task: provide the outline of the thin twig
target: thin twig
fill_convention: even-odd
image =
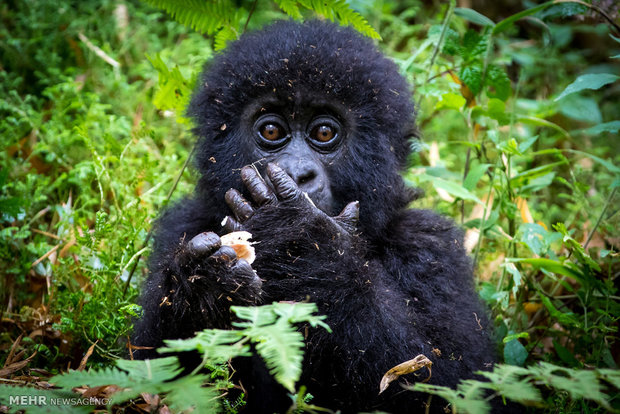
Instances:
[[[190,161],[193,157],[193,155],[196,149],[197,142],[193,147],[176,179],[166,198],[166,202],[168,202],[176,189],[179,182]],[[137,257],[134,263],[128,276],[127,280],[123,289],[123,299],[125,296],[127,291],[134,273],[136,271],[139,261],[139,257]],[[153,231],[153,227],[151,227],[139,252],[145,251],[149,243],[152,236]]]
[[[599,216],[595,225],[590,232],[584,245],[584,250],[587,250],[587,248],[595,232],[600,224],[609,205],[610,205],[618,187],[614,187],[613,191],[611,192],[606,201],[604,207]]]
[[[251,18],[255,10],[258,0],[255,0],[253,3],[245,23],[244,26],[243,32],[244,34],[247,30],[248,25]]]
[[[450,20],[454,10],[456,1],[452,0],[449,5],[448,9],[446,12],[442,25],[442,29],[439,40],[435,46],[428,68],[425,83],[429,81],[430,77],[430,73],[443,42],[446,33],[449,26]],[[419,107],[420,106],[423,95],[421,94],[419,98],[416,106]]]

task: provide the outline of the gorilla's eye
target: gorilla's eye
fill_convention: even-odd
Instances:
[[[327,142],[333,139],[336,134],[334,130],[331,126],[323,124],[324,125],[319,125],[313,128],[310,135],[312,139],[322,142]]]
[[[310,122],[307,131],[307,136],[311,144],[320,151],[325,152],[333,151],[342,139],[342,126],[338,120],[330,115],[321,115]]]
[[[290,135],[287,126],[286,120],[277,114],[273,113],[269,113],[259,117],[254,123],[253,130],[258,144],[265,149],[270,150],[277,150],[288,142]]]
[[[277,124],[273,123],[264,123],[260,128],[260,135],[265,139],[269,141],[276,141],[282,138],[286,135],[283,128]]]

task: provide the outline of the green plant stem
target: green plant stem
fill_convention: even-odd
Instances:
[[[611,203],[612,200],[616,192],[618,187],[614,187],[614,188],[611,193],[610,193],[600,214],[595,225],[591,230],[584,245],[584,250],[587,250],[587,248],[595,232],[599,226],[602,220],[607,209]]]
[[[424,83],[426,84],[429,80],[431,71],[437,56],[440,50],[448,28],[455,6],[455,0],[451,0],[447,11],[446,12],[442,25],[442,29],[439,40],[435,46],[427,71],[426,78]],[[416,107],[419,107],[422,99],[423,95],[420,95]]]
[[[255,10],[258,0],[255,0],[253,3],[248,15],[248,16],[244,25],[243,32],[244,34],[247,30],[247,28],[250,20]]]
[[[483,235],[483,231],[486,218],[489,206],[489,203],[493,189],[493,185],[495,176],[495,168],[493,168],[492,174],[490,178],[489,187],[486,198],[482,216],[480,222],[478,239],[474,256],[473,265],[476,269],[478,262],[479,256]]]

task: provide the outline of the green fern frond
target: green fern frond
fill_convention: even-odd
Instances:
[[[303,359],[303,335],[287,324],[278,323],[274,325],[259,328],[254,332],[253,339],[257,343],[256,350],[263,359],[270,372],[278,382],[287,388],[290,392],[295,392],[295,383],[299,380],[301,373],[301,366]]]
[[[169,405],[173,412],[184,412],[189,411],[197,413],[215,413],[220,412],[217,399],[220,395],[214,387],[204,387],[202,377],[200,376],[186,376],[174,382],[174,387],[168,393],[164,399],[164,402]]]
[[[292,0],[275,0],[276,3],[280,8],[283,11],[288,15],[297,20],[302,18],[302,16],[296,1]]]
[[[70,371],[53,377],[48,381],[57,386],[64,388],[69,389],[81,386],[86,386],[93,387],[113,384],[123,388],[130,387],[135,385],[135,380],[131,378],[129,374],[114,367],[107,367],[100,370],[78,371]]]
[[[166,347],[158,350],[164,353],[174,352],[197,351],[204,355],[210,361],[216,364],[238,356],[247,356],[249,352],[249,347],[242,342],[243,337],[243,331],[210,329],[199,332],[196,336],[192,338],[181,340],[165,340]]]
[[[361,33],[369,37],[376,39],[381,39],[381,37],[365,18],[357,12],[348,4],[346,0],[299,0],[299,3],[303,6],[332,21],[336,20],[345,25],[350,25]]]
[[[176,357],[166,357],[164,358],[160,358],[148,360],[117,360],[116,365],[121,369],[128,372],[130,377],[143,381],[162,382],[176,377],[182,370]]]
[[[182,24],[192,28],[200,33],[211,35],[215,34],[218,30],[236,14],[236,9],[232,2],[228,0],[212,0],[208,1],[200,0],[186,0],[182,2],[174,0],[143,0],[153,6],[163,10],[170,14],[173,19]]]
[[[318,311],[316,304],[312,303],[295,303],[293,304],[276,304],[273,308],[274,313],[291,324],[306,322],[310,324],[313,327],[321,326],[329,332],[331,332],[331,328],[325,323],[323,321],[327,317],[323,315],[316,316],[312,314]]]
[[[229,41],[237,40],[238,34],[236,30],[230,25],[222,26],[222,29],[217,32],[214,37],[214,46],[215,50],[219,51],[224,49]]]
[[[442,397],[451,403],[458,412],[473,414],[482,414],[490,412],[491,408],[486,400],[489,390],[513,401],[529,405],[538,405],[543,404],[542,394],[538,387],[544,386],[547,393],[549,389],[565,394],[575,401],[582,399],[593,401],[605,410],[614,411],[609,403],[620,390],[620,376],[616,370],[594,369],[575,369],[563,367],[543,362],[526,368],[503,364],[496,365],[492,372],[478,372],[489,381],[467,380],[461,381],[455,390],[448,387],[418,383],[408,389],[425,392]]]
[[[249,322],[237,322],[233,323],[234,326],[244,328],[248,328],[272,324],[277,320],[278,316],[274,310],[275,303],[271,305],[268,305],[256,307],[248,307],[232,306],[231,309],[239,318]]]

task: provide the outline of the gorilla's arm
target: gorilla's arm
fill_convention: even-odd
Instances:
[[[168,209],[156,223],[155,244],[150,259],[151,275],[144,284],[140,303],[143,309],[143,317],[136,322],[132,342],[134,346],[148,345],[154,349],[144,349],[134,352],[134,357],[141,359],[158,357],[155,348],[161,345],[164,339],[188,337],[205,328],[230,328],[229,305],[250,305],[261,303],[261,282],[251,267],[245,260],[237,259],[235,251],[227,246],[222,246],[219,236],[213,232],[221,227],[218,219],[206,214],[208,201],[188,197]]]
[[[330,334],[320,330],[312,332],[308,340],[310,360],[304,375],[308,384],[315,382],[323,387],[342,389],[330,395],[357,395],[376,392],[381,376],[393,366],[422,354],[437,363],[433,370],[443,385],[455,385],[459,378],[469,376],[484,363],[493,361],[493,350],[481,344],[481,338],[486,336],[484,312],[472,290],[466,289],[471,282],[471,266],[462,248],[462,235],[450,222],[431,212],[406,210],[396,217],[381,247],[369,247],[363,236],[355,233],[354,226],[358,205],[350,203],[338,217],[330,217],[312,205],[285,173],[270,164],[266,171],[274,185],[276,194],[271,193],[258,174],[247,168],[242,169],[242,179],[259,206],[253,206],[238,193],[228,197],[232,210],[256,240],[257,259],[254,266],[264,280],[263,287],[266,301],[288,300],[317,302],[320,312],[328,316],[327,322],[336,329]],[[351,408],[354,403],[343,397],[342,406]]]

